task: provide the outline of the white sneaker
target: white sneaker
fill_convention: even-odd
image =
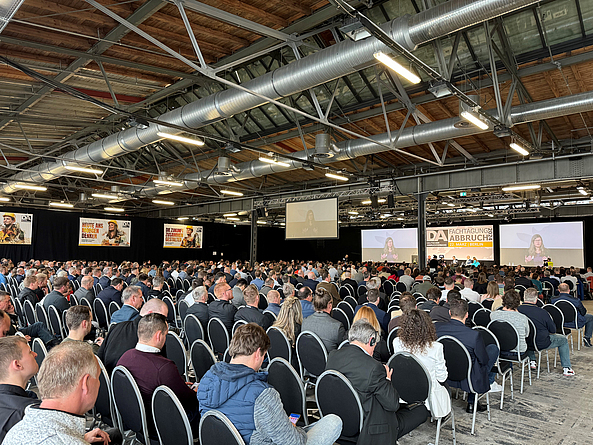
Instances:
[[[571,369],[573,368],[563,368],[563,375],[566,376],[574,376],[575,374],[574,370]]]
[[[530,361],[530,366],[532,370],[536,370],[537,369],[537,365],[536,361]]]
[[[495,381],[491,384],[489,392],[491,393],[500,392],[502,391],[503,387]]]

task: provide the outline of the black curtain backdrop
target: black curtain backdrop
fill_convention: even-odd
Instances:
[[[204,226],[203,249],[163,249],[163,224],[180,222],[175,220],[127,217],[123,215],[115,218],[128,220],[132,222],[130,247],[78,247],[79,217],[110,219],[103,214],[79,213],[64,211],[3,207],[3,211],[33,214],[32,246],[0,244],[0,257],[16,261],[33,259],[62,261],[76,259],[84,260],[137,261],[151,260],[154,264],[164,260],[188,260],[249,259],[250,243],[250,226],[195,222],[191,224]],[[286,240],[284,228],[258,227],[258,260],[340,260],[348,253],[350,260],[361,260],[361,230],[379,228],[376,226],[359,227],[340,227],[339,239],[323,240]],[[593,236],[589,235],[593,230],[593,217],[567,219],[561,218],[513,219],[512,223],[584,221],[585,265],[591,265],[593,257]],[[498,221],[484,221],[478,224],[492,224],[494,228],[495,264],[499,262]]]

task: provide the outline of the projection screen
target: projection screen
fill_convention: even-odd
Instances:
[[[309,201],[293,202],[286,203],[286,230],[285,235],[286,239],[333,239],[338,238],[338,200],[336,198]]]

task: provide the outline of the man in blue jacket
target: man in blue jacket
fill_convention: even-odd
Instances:
[[[116,323],[133,320],[141,315],[139,311],[143,304],[142,292],[139,286],[128,286],[123,290],[122,294],[123,306],[118,310],[114,312],[111,318],[111,323]]]
[[[582,302],[579,299],[571,297],[569,285],[565,283],[562,283],[558,286],[559,296],[553,299],[552,302],[554,304],[558,301],[567,301],[573,304],[577,310],[577,319],[579,327],[585,326],[584,341],[585,346],[590,347],[592,346],[591,339],[593,332],[593,315],[588,313]],[[565,323],[565,328],[575,329],[576,327],[574,321],[570,323]]]
[[[208,410],[217,410],[225,414],[238,430],[246,443],[251,445],[278,444],[304,445],[311,442],[320,445],[332,445],[340,435],[342,428],[342,422],[340,418],[332,414],[327,415],[317,422],[305,428],[294,427],[285,412],[278,392],[267,383],[267,374],[259,371],[270,345],[270,340],[263,328],[253,323],[249,323],[238,328],[232,338],[229,349],[232,358],[230,363],[218,362],[201,378],[197,394],[202,417]]]

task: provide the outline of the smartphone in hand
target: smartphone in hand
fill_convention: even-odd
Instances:
[[[290,421],[296,426],[297,423],[301,416],[300,415],[300,414],[291,413],[289,417]]]

